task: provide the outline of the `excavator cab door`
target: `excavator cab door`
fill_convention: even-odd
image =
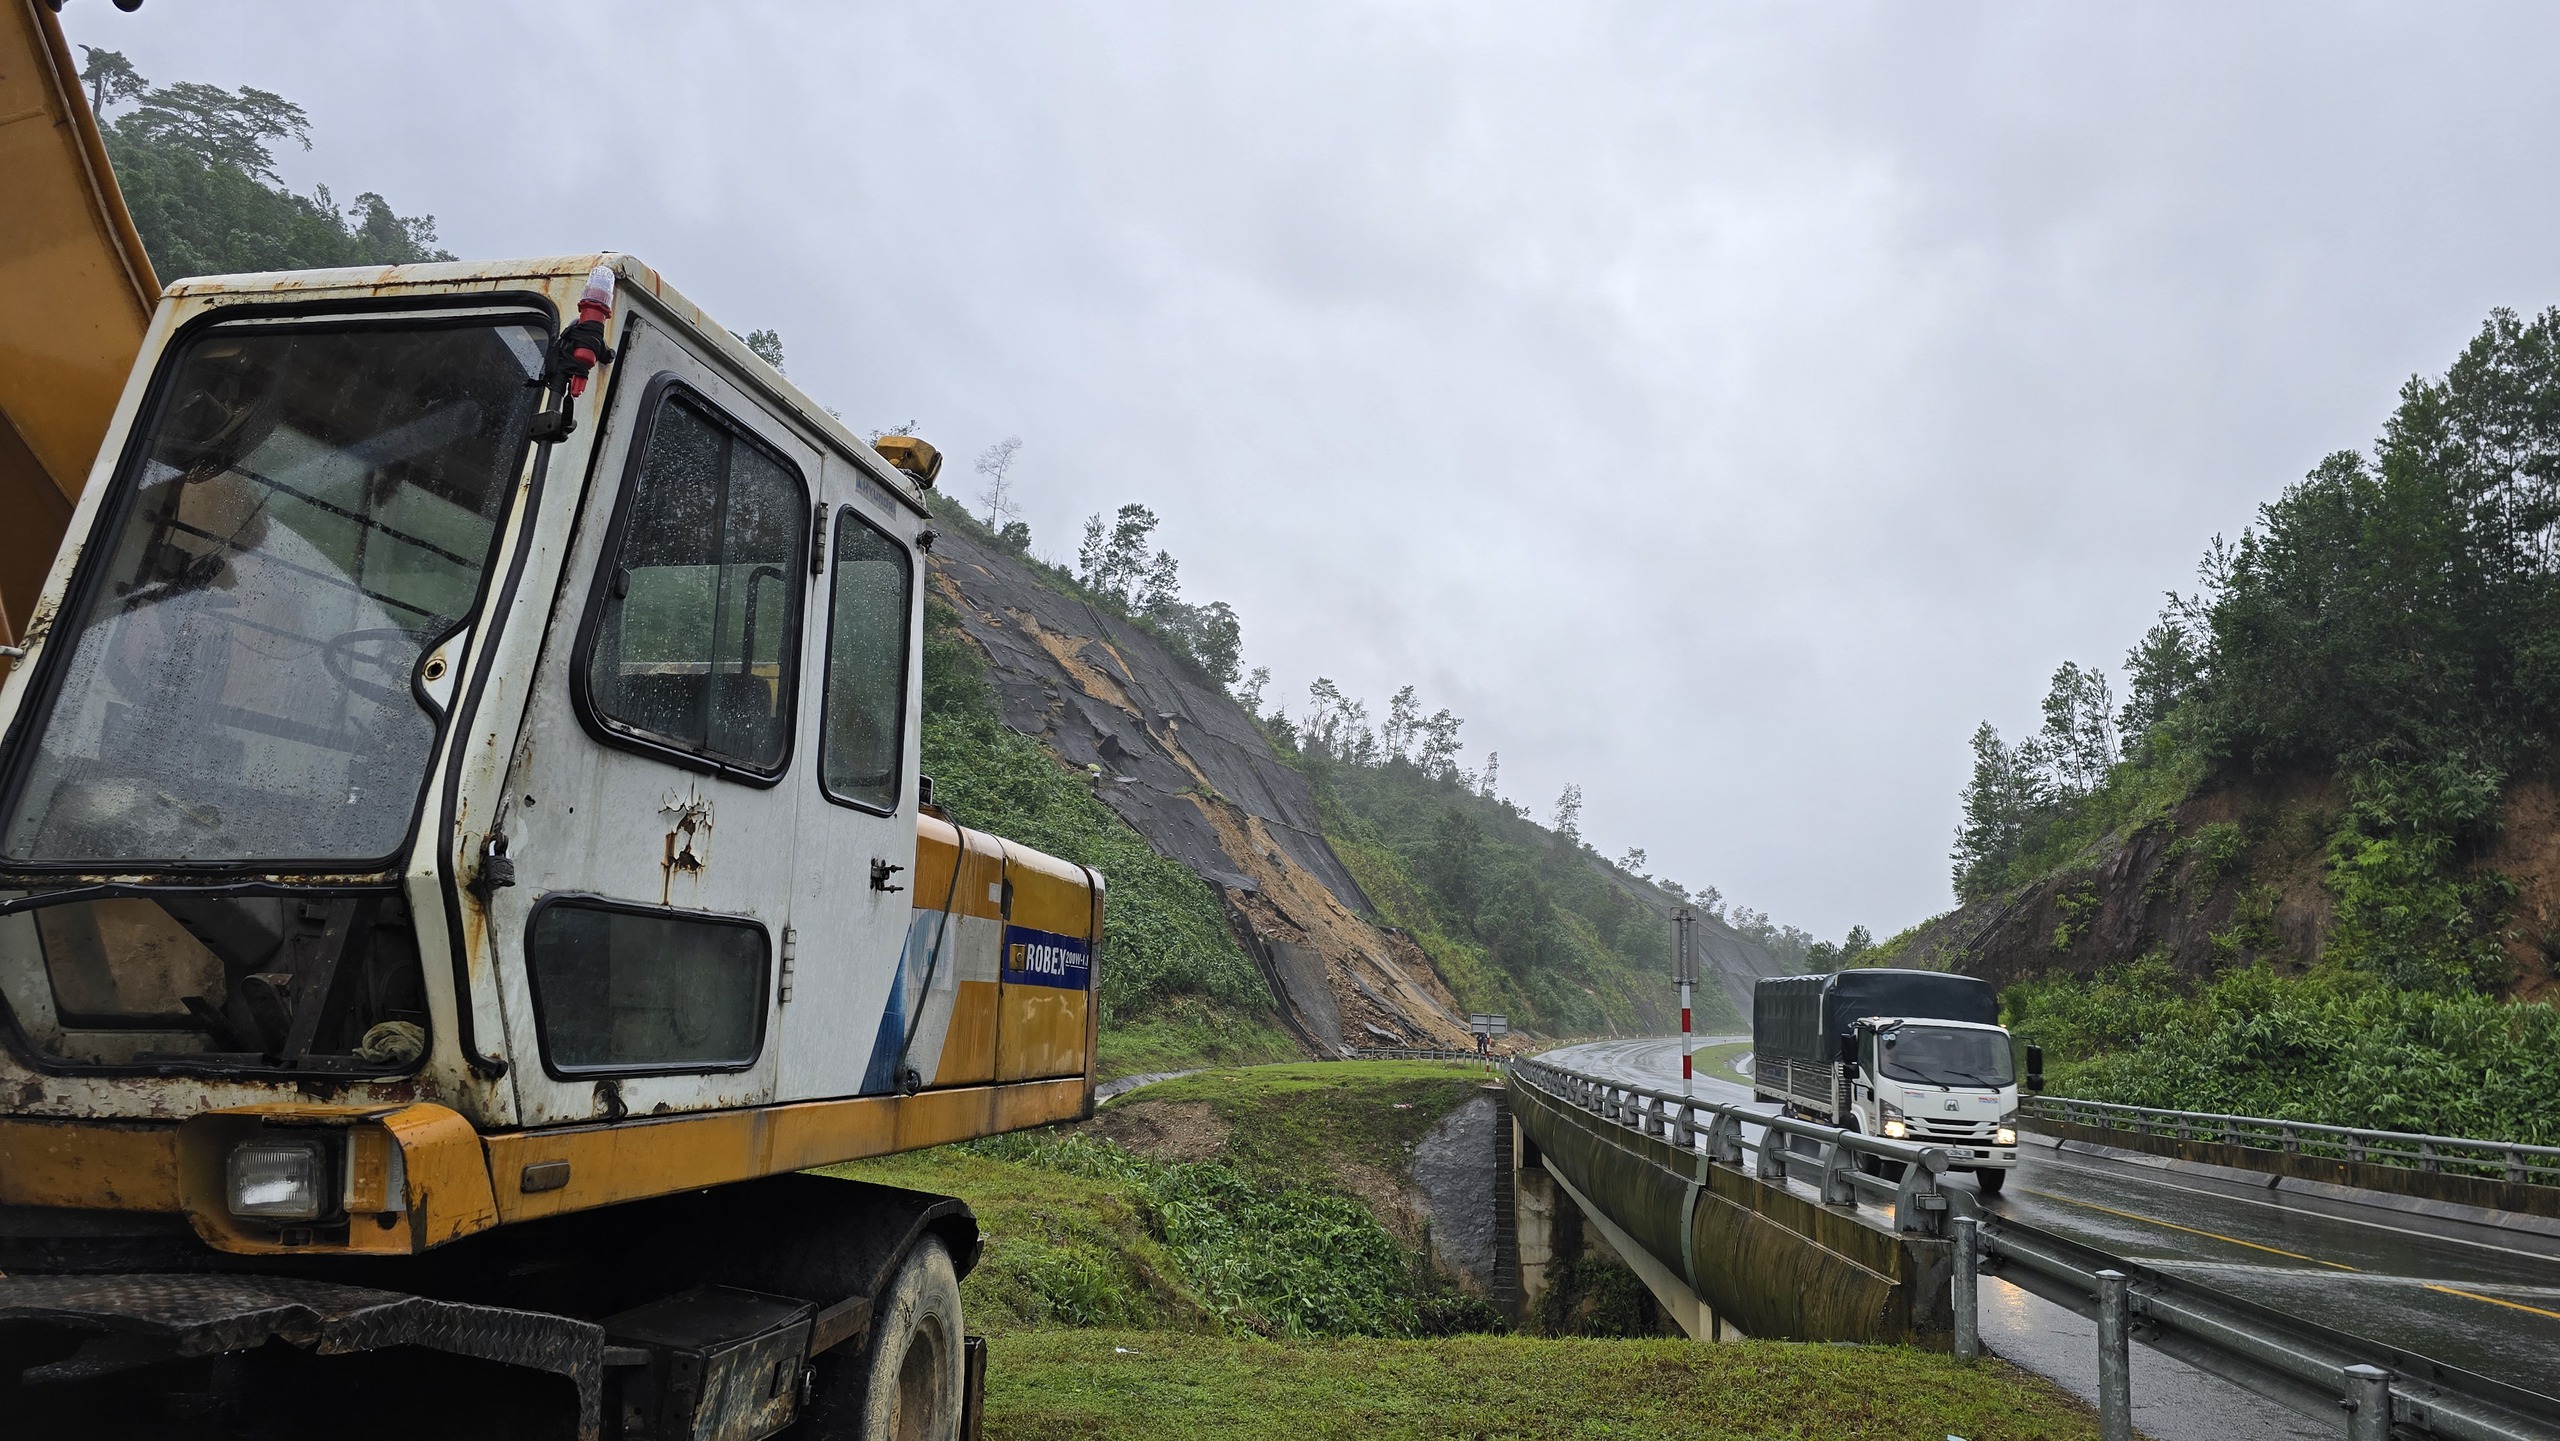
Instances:
[[[811,771],[802,786],[792,956],[778,1021],[782,1036],[780,1094],[789,1100],[904,1089],[962,1079],[983,1079],[992,1055],[993,983],[969,987],[961,1049],[988,1059],[976,1068],[943,1065],[952,1006],[962,994],[963,957],[957,945],[933,946],[949,888],[919,874],[916,759],[920,721],[921,559],[912,547],[918,520],[867,468],[831,452],[821,473],[820,532],[811,623],[814,652],[801,710]]]
[[[753,1105],[773,1100],[781,1048],[775,1023],[794,935],[792,908],[799,819],[813,804],[815,753],[802,722],[823,664],[824,617],[811,606],[814,514],[825,471],[820,453],[676,329],[639,310],[624,327],[615,384],[510,775],[480,846],[509,860],[516,884],[486,892],[521,1117],[529,1125]]]

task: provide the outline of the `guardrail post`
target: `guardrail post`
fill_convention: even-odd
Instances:
[[[2510,1148],[2505,1153],[2505,1168],[2506,1178],[2510,1183],[2523,1184],[2529,1180],[2525,1163],[2521,1152]]]
[[[1979,1258],[1979,1222],[1973,1217],[1959,1217],[1954,1220],[1954,1270],[1951,1286],[1954,1335],[1954,1355],[1961,1364],[1971,1365],[1978,1360],[1980,1352],[1978,1297]]]
[[[2420,1142],[2420,1169],[2425,1172],[2436,1172],[2440,1170],[2440,1154],[2433,1140],[2426,1140]]]
[[[2347,1441],[2390,1441],[2392,1428],[2391,1373],[2378,1367],[2360,1364],[2343,1367],[2347,1394],[2343,1403],[2348,1414]]]
[[[1787,1180],[1786,1153],[1791,1139],[1773,1126],[1764,1126],[1756,1157],[1756,1175],[1758,1179],[1782,1184]]]
[[[1849,1172],[1854,1162],[1854,1153],[1838,1139],[1822,1142],[1820,1153],[1821,1188],[1824,1204],[1855,1206],[1856,1192]]]
[[[2104,1268],[2094,1273],[2098,1284],[2099,1416],[2101,1441],[2133,1441],[2130,1410],[2128,1277],[2122,1272]]]
[[[1685,1152],[1696,1149],[1697,1137],[1694,1106],[1684,1101],[1677,1107],[1674,1138],[1676,1148]]]
[[[1709,1125],[1706,1141],[1707,1150],[1711,1160],[1739,1169],[1743,1163],[1743,1141],[1741,1131],[1741,1123],[1728,1114],[1717,1112]]]

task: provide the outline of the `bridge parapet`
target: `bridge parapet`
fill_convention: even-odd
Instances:
[[[1727,1330],[1776,1339],[1918,1344],[1944,1350],[1952,1343],[1951,1245],[1938,1234],[1948,1204],[1936,1181],[1948,1164],[1944,1150],[1860,1135],[1719,1103],[1604,1082],[1529,1059],[1507,1068],[1512,1116],[1525,1142],[1522,1164],[1543,1166],[1592,1219],[1643,1254],[1626,1258],[1692,1334],[1705,1334],[1692,1317],[1710,1313]],[[1893,1202],[1891,1219],[1861,1213],[1854,1201],[1861,1191]],[[1809,1174],[1819,1200],[1800,1194],[1788,1183],[1790,1165]]]

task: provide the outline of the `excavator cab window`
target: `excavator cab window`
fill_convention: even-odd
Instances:
[[[523,452],[545,332],[532,318],[217,325],[189,340],[168,370],[123,485],[121,522],[91,540],[106,551],[63,632],[42,733],[12,787],[0,862],[113,867],[121,872],[225,862],[374,869],[396,856],[409,836],[441,718],[418,689],[420,665],[474,611]]]
[[[829,797],[886,813],[899,803],[912,564],[906,549],[848,507],[839,516],[834,539],[833,578],[821,760],[822,781]]]
[[[670,386],[662,394],[618,524],[612,563],[604,572],[584,670],[587,701],[608,737],[756,778],[776,777],[786,765],[790,744],[810,507],[797,469],[688,391]]]
[[[542,1042],[548,1064],[556,1073],[736,1070],[753,1064],[761,1049],[769,943],[764,928],[743,919],[682,914],[580,898],[558,898],[543,905],[533,922],[528,950]]]

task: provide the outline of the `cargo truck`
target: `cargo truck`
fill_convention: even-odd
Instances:
[[[976,1219],[960,1200],[808,1173],[813,1168],[1090,1114],[1103,881],[1085,868],[955,823],[919,773],[921,615],[936,453],[910,436],[865,443],[641,261],[617,254],[155,281],[125,213],[57,25],[40,0],[0,0],[0,438],[0,1273],[0,1433],[22,1436],[807,1437],[955,1441],[970,1420],[983,1351],[966,1338],[958,1284],[980,1251]]]
[[[1821,975],[1761,979],[1755,987],[1752,1067],[1756,1097],[1781,1103],[1791,1116],[1874,1135],[1946,1147],[1952,1169],[1972,1172],[1982,1192],[1996,1194],[2016,1164],[2019,1083],[2010,1034],[1999,1024],[1997,997],[1987,981],[1920,969],[1862,968]],[[2027,1056],[2030,1086],[2040,1071],[2040,1053],[2030,1046]]]

